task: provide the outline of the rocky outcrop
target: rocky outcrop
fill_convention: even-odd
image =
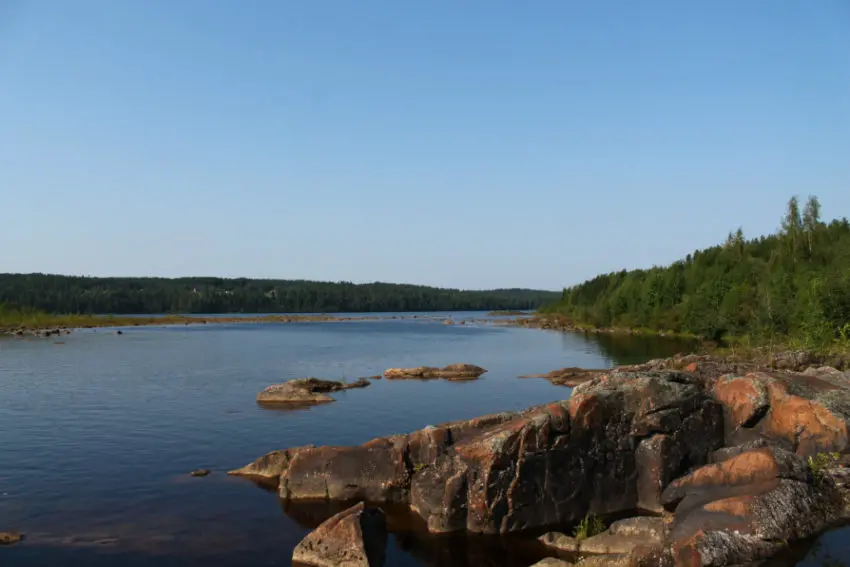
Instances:
[[[675,512],[675,519],[670,536],[672,550],[677,566],[715,566],[752,563],[768,559],[794,541],[810,537],[836,522],[845,515],[845,495],[829,474],[813,475],[805,460],[797,455],[775,447],[744,451],[726,460],[697,469],[688,475],[671,483],[664,492],[664,503]]]
[[[304,446],[273,452],[232,473],[275,486],[283,500],[359,501],[403,505],[422,518],[431,533],[463,531],[493,534],[514,533],[573,523],[589,514],[605,516],[645,509],[663,517],[616,522],[604,533],[579,540],[553,531],[540,541],[559,552],[583,555],[582,564],[626,567],[711,566],[757,563],[774,555],[791,543],[809,537],[850,516],[850,471],[840,464],[849,457],[848,420],[850,413],[850,375],[829,366],[799,367],[806,357],[790,357],[794,370],[779,370],[744,361],[688,356],[606,371],[587,371],[591,379],[575,385],[570,398],[518,412],[506,412],[429,427],[409,434],[378,438],[356,448]],[[582,373],[577,369],[565,369],[562,374],[567,380]],[[429,370],[414,369],[413,375],[434,377]]]
[[[248,476],[266,482],[276,482],[283,499],[363,500],[406,504],[426,521],[429,531],[439,533],[463,530],[485,533],[507,533],[577,520],[589,513],[600,515],[632,510],[639,505],[639,486],[643,486],[643,498],[659,502],[663,486],[645,478],[649,472],[639,469],[635,449],[645,440],[665,435],[664,442],[651,445],[648,450],[664,468],[651,478],[680,476],[691,466],[706,463],[708,455],[723,443],[721,406],[702,391],[691,375],[673,372],[646,373],[610,372],[576,388],[570,401],[558,402],[515,413],[504,413],[427,428],[410,434],[377,439],[358,447],[300,447],[270,454],[231,474]]]
[[[486,369],[470,364],[453,364],[442,368],[432,367],[398,368],[390,368],[384,372],[384,377],[388,379],[417,379],[421,380],[436,379],[445,379],[449,381],[456,381],[475,380],[488,371]]]
[[[316,567],[381,567],[385,560],[387,537],[386,521],[383,512],[377,509],[366,507],[362,502],[331,517],[309,534],[295,547],[292,560],[295,564]]]
[[[327,393],[368,386],[371,382],[362,378],[352,383],[324,380],[313,378],[305,378],[290,381],[280,384],[270,385],[257,395],[257,403],[266,404],[302,406],[331,402],[335,400]]]

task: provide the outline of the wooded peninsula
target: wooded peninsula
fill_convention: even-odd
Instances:
[[[850,347],[850,224],[846,218],[823,222],[820,217],[821,205],[816,197],[810,197],[802,207],[795,196],[789,200],[780,228],[776,234],[747,239],[741,229],[731,233],[723,244],[695,252],[668,266],[609,273],[563,290],[561,299],[541,311],[552,317],[561,317],[572,325],[599,328],[641,329],[694,335],[712,340],[729,339],[751,344],[782,343],[803,348],[817,348],[828,346]]]

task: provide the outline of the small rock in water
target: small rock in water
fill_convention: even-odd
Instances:
[[[119,330],[115,333],[118,335],[122,335],[123,333],[123,331]]]
[[[209,475],[211,471],[207,469],[198,469],[200,470],[191,471],[190,476],[197,477],[204,477]]]
[[[0,545],[13,545],[22,541],[24,537],[23,534],[14,532],[0,532]]]

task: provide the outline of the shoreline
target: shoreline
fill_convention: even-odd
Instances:
[[[626,335],[643,336],[654,336],[664,338],[700,341],[700,337],[689,333],[681,333],[670,331],[658,331],[650,329],[640,328],[598,327],[590,325],[573,323],[565,317],[558,315],[535,314],[524,317],[518,317],[514,320],[514,324],[528,328],[592,334]]]
[[[643,328],[596,327],[589,325],[574,323],[562,315],[537,314],[526,317],[518,317],[509,323],[526,328],[597,335],[654,337],[694,342],[693,353],[697,353],[736,357],[740,360],[765,363],[778,354],[794,351],[802,351],[813,352],[825,358],[831,357],[850,366],[850,342],[843,344],[837,341],[830,344],[810,345],[792,337],[782,337],[774,341],[754,340],[749,336],[738,337],[732,336],[723,338],[721,342],[713,341],[688,333],[681,333],[670,331],[659,331]]]

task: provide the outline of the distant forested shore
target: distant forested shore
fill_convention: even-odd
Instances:
[[[447,289],[413,285],[382,283],[357,284],[346,282],[321,282],[300,280],[230,279],[209,277],[167,278],[108,278],[37,274],[0,274],[0,305],[10,309],[69,314],[258,313],[311,313],[488,310],[532,310],[557,299],[558,292],[519,289],[469,290]]]
[[[561,299],[541,310],[544,314],[562,318],[570,325],[600,328],[638,329],[688,334],[714,340],[732,338],[759,344],[779,342],[806,347],[838,346],[844,349],[850,348],[850,225],[846,217],[823,223],[820,217],[820,202],[811,196],[802,207],[796,197],[789,201],[778,233],[747,239],[740,229],[730,234],[723,244],[695,252],[669,266],[610,273],[563,290]]]

